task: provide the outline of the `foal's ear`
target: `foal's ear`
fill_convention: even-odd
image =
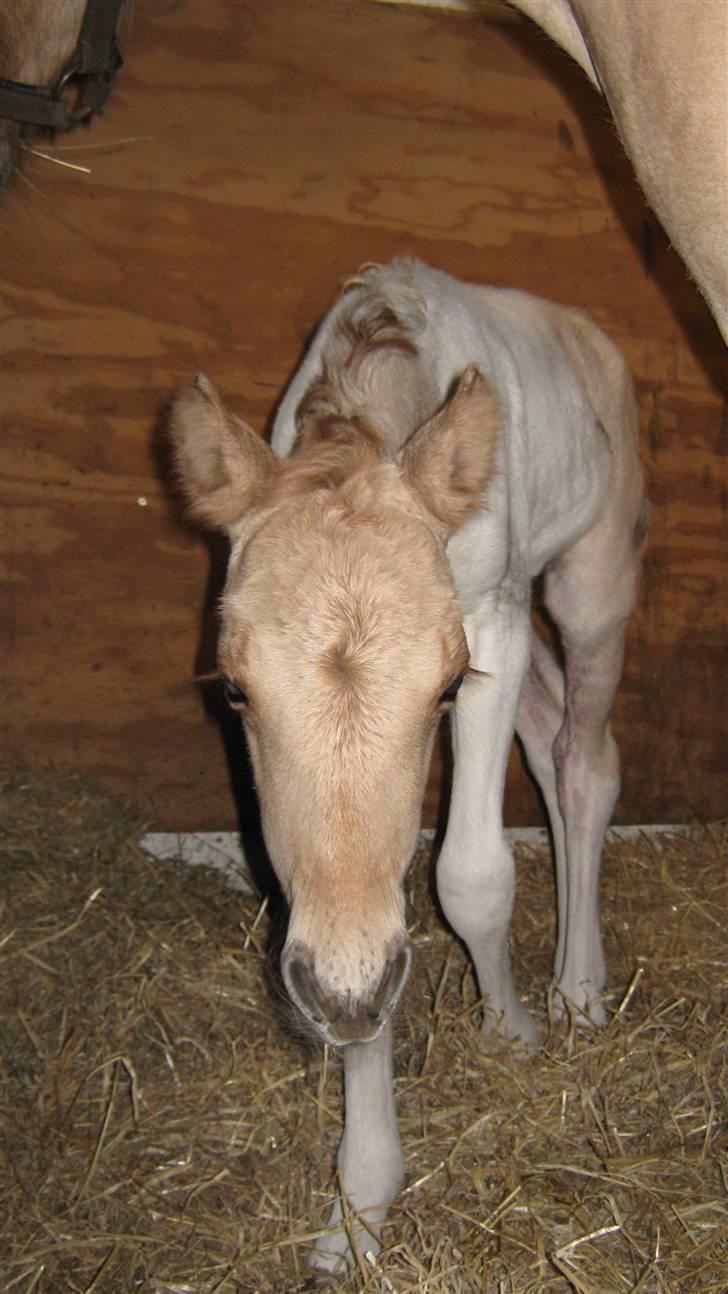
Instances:
[[[211,383],[203,374],[198,374],[190,385],[179,391],[172,404],[169,426],[177,473],[193,515],[214,529],[233,530],[249,508],[261,502],[276,470],[278,460],[268,445],[246,424],[228,413]]]
[[[501,421],[501,416],[495,394],[473,365],[462,374],[454,393],[446,405],[411,436],[398,457],[404,478],[431,514],[450,532],[456,530],[481,503],[483,493],[494,472]]]

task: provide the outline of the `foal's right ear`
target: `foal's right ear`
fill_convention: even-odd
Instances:
[[[203,374],[198,374],[190,385],[179,391],[172,404],[169,427],[177,473],[193,516],[215,529],[232,530],[250,508],[262,502],[279,463],[272,450],[248,425],[228,413],[211,383]]]

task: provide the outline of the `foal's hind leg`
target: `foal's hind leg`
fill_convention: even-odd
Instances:
[[[549,568],[545,582],[545,602],[561,634],[565,658],[564,718],[553,745],[556,789],[563,825],[564,866],[559,880],[567,886],[559,904],[563,916],[554,975],[562,999],[595,1024],[604,1023],[605,1011],[598,999],[606,984],[599,916],[599,868],[603,840],[619,791],[619,754],[608,723],[621,673],[626,622],[634,606],[638,558],[633,511],[620,510],[615,499],[611,513]]]
[[[563,672],[542,640],[533,631],[531,641],[531,662],[520,694],[516,723],[516,731],[522,743],[529,768],[540,788],[548,814],[555,857],[557,904],[557,945],[554,963],[554,974],[557,979],[563,965],[566,934],[568,881],[567,883],[565,832],[559,799],[554,758],[554,744],[564,722],[564,698],[565,686]]]
[[[527,607],[502,605],[478,627],[476,659],[481,676],[465,678],[452,718],[454,769],[448,829],[437,864],[438,895],[448,922],[467,945],[475,967],[482,996],[486,999],[483,1029],[499,1028],[504,1035],[528,1042],[537,1042],[536,1026],[516,993],[511,974],[508,935],[515,885],[513,858],[503,832],[502,803],[506,764],[512,740],[519,693],[528,662],[530,631]]]

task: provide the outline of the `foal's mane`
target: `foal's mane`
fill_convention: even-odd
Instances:
[[[406,260],[389,267],[366,266],[343,286],[343,304],[323,348],[320,369],[306,390],[296,412],[298,437],[284,473],[286,493],[317,488],[335,488],[358,470],[387,459],[394,418],[410,421],[404,389],[415,389],[419,378],[416,363],[420,354],[415,338],[422,328],[425,314],[424,303],[411,281],[411,270]]]
[[[351,406],[357,395],[362,402],[366,397],[366,385],[374,379],[366,370],[370,361],[377,360],[380,364],[395,356],[412,359],[418,356],[418,349],[404,325],[390,306],[374,299],[365,314],[344,312],[337,321],[322,360],[322,369],[302,398],[297,411],[297,421],[300,429],[313,420],[319,423],[321,436],[327,435],[326,417]]]

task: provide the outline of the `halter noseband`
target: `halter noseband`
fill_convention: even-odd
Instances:
[[[123,62],[117,43],[116,33],[120,15],[125,0],[88,0],[75,50],[52,90],[0,78],[0,115],[26,125],[49,128],[62,133],[101,111],[111,91],[115,77]],[[67,84],[75,78],[85,78],[83,107],[77,111],[72,109],[64,93]]]

